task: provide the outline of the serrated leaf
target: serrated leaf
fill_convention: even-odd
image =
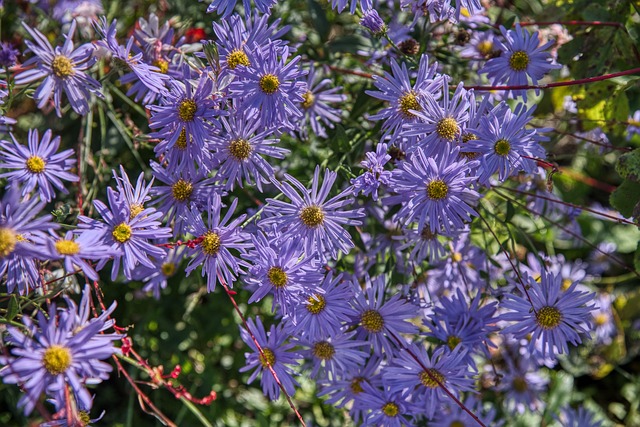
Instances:
[[[625,180],[610,196],[610,205],[620,212],[624,217],[629,218],[633,216],[635,207],[640,201],[640,185],[637,183],[629,180]]]
[[[634,181],[640,181],[640,149],[636,149],[632,151],[621,156],[618,160],[615,166],[615,170],[622,178]]]

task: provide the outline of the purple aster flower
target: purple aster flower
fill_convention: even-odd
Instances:
[[[25,41],[28,49],[36,55],[22,65],[26,68],[35,64],[34,68],[28,69],[16,75],[15,81],[16,85],[24,85],[45,78],[34,94],[38,108],[43,108],[48,101],[53,97],[57,115],[61,117],[61,99],[63,90],[71,106],[76,113],[83,115],[89,111],[88,99],[91,93],[102,98],[100,83],[84,72],[97,61],[93,54],[95,46],[89,43],[83,45],[74,50],[73,37],[76,27],[75,21],[72,23],[63,46],[54,49],[43,34],[23,23],[23,25],[35,42]]]
[[[351,370],[338,377],[332,379],[323,383],[321,389],[318,393],[318,396],[327,396],[325,403],[334,405],[339,408],[343,408],[351,402],[354,401],[351,412],[352,418],[356,423],[360,420],[365,409],[360,409],[358,403],[364,390],[363,387],[365,383],[377,388],[383,384],[380,375],[376,373],[380,366],[381,359],[375,356],[370,357],[365,366],[357,369]]]
[[[167,224],[173,224],[174,236],[185,234],[187,225],[185,221],[187,212],[192,205],[203,210],[207,205],[207,201],[214,189],[212,178],[208,178],[205,170],[199,169],[194,172],[187,168],[181,169],[173,167],[162,167],[159,163],[151,162],[154,179],[167,185],[156,185],[151,189],[151,193],[154,197],[153,203],[157,205],[159,210],[166,214],[165,220]]]
[[[411,84],[409,73],[404,62],[401,67],[393,58],[391,62],[391,74],[385,72],[383,77],[374,76],[374,83],[378,91],[366,91],[367,95],[389,102],[390,106],[382,109],[370,118],[373,120],[384,120],[382,128],[385,132],[383,138],[389,137],[392,143],[400,136],[400,132],[404,125],[419,122],[418,118],[412,111],[422,111],[421,102],[430,95],[434,97],[441,92],[446,78],[436,73],[437,63],[429,64],[428,55],[423,55],[420,60],[419,66],[415,80],[415,84]]]
[[[293,377],[296,373],[291,366],[298,366],[297,360],[303,357],[292,349],[296,346],[290,343],[285,344],[289,334],[284,333],[281,325],[272,325],[267,335],[260,318],[256,317],[255,324],[251,318],[247,320],[249,331],[241,327],[241,336],[243,340],[251,349],[253,353],[245,353],[247,364],[240,369],[240,373],[255,369],[248,380],[249,383],[253,382],[258,375],[262,374],[261,383],[264,394],[272,400],[277,400],[280,395],[280,388],[268,366],[270,365],[288,395],[294,395],[298,383]],[[263,350],[261,355],[254,338]]]
[[[346,95],[335,93],[343,89],[341,86],[330,88],[326,88],[332,83],[330,79],[322,79],[318,81],[315,69],[312,63],[307,78],[307,91],[302,95],[303,99],[301,106],[304,114],[303,120],[310,125],[313,132],[318,136],[325,138],[327,137],[325,126],[331,129],[335,128],[333,124],[341,121],[341,111],[328,105],[330,103],[340,103],[346,100]],[[306,127],[302,126],[302,133],[306,137]]]
[[[579,282],[575,282],[566,290],[562,290],[562,279],[560,275],[549,273],[545,271],[542,274],[540,283],[528,276],[528,294],[531,298],[531,302],[526,298],[512,294],[506,294],[501,307],[508,311],[501,315],[501,320],[515,322],[503,329],[503,333],[512,333],[517,338],[522,338],[531,334],[529,349],[534,352],[537,342],[541,342],[541,354],[544,358],[547,354],[551,356],[568,353],[567,341],[575,345],[582,342],[581,334],[587,334],[592,324],[590,315],[595,306],[590,303],[594,298],[596,294],[574,290]],[[583,336],[588,339],[588,335]]]
[[[257,116],[261,119],[261,123],[267,127],[275,123],[289,129],[293,129],[297,118],[302,117],[302,112],[298,105],[304,101],[305,83],[298,80],[307,73],[299,67],[300,56],[295,57],[287,63],[289,54],[288,50],[283,51],[279,58],[277,46],[270,44],[262,50],[256,50],[248,55],[250,65],[239,67],[235,72],[236,78],[229,86],[230,96],[241,101],[239,108],[246,109],[248,117]]]
[[[561,65],[551,63],[551,53],[543,52],[555,43],[550,41],[541,46],[537,31],[531,34],[516,23],[514,30],[507,30],[501,25],[500,30],[505,40],[505,44],[495,39],[496,46],[501,52],[500,56],[490,59],[480,71],[480,73],[485,73],[494,85],[528,85],[530,79],[533,85],[537,85],[539,80],[547,73],[553,69],[560,69]],[[527,101],[526,90],[510,90],[507,94],[515,96],[522,96],[525,102]],[[541,91],[536,88],[536,96]]]
[[[357,218],[364,216],[362,209],[346,210],[340,210],[353,202],[352,191],[347,190],[326,201],[333,184],[337,178],[337,173],[326,170],[322,184],[318,192],[320,167],[316,166],[311,190],[306,189],[299,181],[285,173],[285,177],[288,182],[280,183],[274,180],[274,184],[291,202],[289,203],[274,199],[267,199],[268,204],[264,211],[267,217],[260,222],[261,226],[275,225],[287,238],[299,238],[303,242],[306,254],[310,256],[316,254],[323,258],[327,252],[335,260],[339,251],[346,254],[354,245],[349,234],[342,226],[347,225],[358,225],[362,223]]]
[[[159,299],[161,290],[166,288],[168,280],[175,275],[185,254],[185,246],[179,246],[169,250],[165,257],[151,260],[154,264],[154,268],[150,268],[144,265],[139,265],[132,274],[133,280],[140,280],[144,281],[143,292],[152,292],[154,299]]]
[[[408,322],[417,315],[417,307],[402,299],[400,294],[396,294],[385,300],[385,293],[386,281],[385,276],[379,276],[369,281],[367,288],[362,292],[357,292],[352,302],[355,312],[352,316],[353,321],[357,326],[357,333],[356,338],[371,343],[374,354],[388,358],[392,357],[397,346],[396,339],[400,339],[400,333],[412,334],[417,332],[416,326]]]
[[[225,190],[233,190],[235,183],[242,187],[243,179],[250,185],[255,181],[258,190],[262,192],[262,183],[270,183],[269,178],[275,174],[273,168],[263,157],[270,157],[282,160],[290,151],[284,148],[276,146],[279,142],[277,138],[269,139],[275,130],[264,127],[260,117],[244,117],[242,112],[236,112],[227,119],[223,117],[220,121],[223,128],[223,134],[211,136],[211,148],[216,150],[215,157],[218,163],[217,172],[215,176],[218,181],[226,180]]]
[[[99,277],[93,267],[85,260],[102,260],[115,256],[119,253],[115,251],[109,246],[105,244],[102,239],[103,235],[100,231],[94,230],[84,230],[77,234],[74,239],[74,231],[68,231],[63,238],[58,237],[42,239],[36,239],[37,242],[45,246],[46,255],[48,260],[59,260],[64,261],[64,267],[67,273],[71,274],[75,273],[78,268],[92,281],[98,281]]]
[[[539,367],[535,362],[533,358],[529,357],[529,352],[527,349],[524,353],[517,351],[520,346],[516,343],[515,355],[509,350],[513,350],[513,344],[504,346],[503,354],[505,366],[500,372],[501,378],[497,385],[496,390],[504,393],[505,398],[505,406],[508,411],[516,411],[523,414],[527,408],[532,411],[536,411],[541,410],[544,406],[544,402],[541,398],[542,393],[546,390],[549,380],[545,377],[541,376],[541,371]]]
[[[37,237],[42,238],[60,226],[51,222],[52,216],[48,215],[36,217],[42,210],[46,203],[34,197],[26,200],[20,198],[20,189],[14,184],[4,194],[0,203],[0,277],[6,277],[7,292],[12,293],[16,287],[21,295],[27,293],[29,289],[38,286],[41,281],[39,273],[33,258],[42,256],[42,250],[32,240]]]
[[[232,14],[237,1],[238,0],[213,0],[207,9],[207,13],[217,12],[222,19],[228,18]],[[276,0],[254,0],[255,8],[258,11],[263,14],[269,14],[272,6],[276,4]],[[252,9],[250,0],[243,0],[243,6],[246,14],[248,14]]]
[[[13,67],[17,63],[17,58],[20,54],[20,51],[14,47],[12,43],[8,42],[2,42],[0,45],[0,67],[7,69]]]
[[[31,413],[43,392],[54,397],[59,401],[64,401],[65,392],[67,385],[71,387],[75,396],[82,405],[91,407],[91,397],[85,386],[87,382],[96,383],[108,378],[112,366],[100,361],[108,358],[117,351],[111,342],[122,338],[118,335],[104,335],[98,334],[106,328],[107,318],[115,308],[115,302],[108,310],[85,324],[79,329],[75,328],[76,315],[70,310],[57,311],[54,303],[50,306],[48,319],[41,311],[37,316],[37,325],[26,315],[22,319],[30,335],[25,335],[21,329],[11,326],[7,327],[12,356],[0,356],[0,363],[5,365],[0,371],[0,375],[5,383],[18,384],[26,391],[19,401],[17,407],[24,408],[25,416]]]
[[[365,10],[360,21],[360,25],[367,29],[371,32],[373,36],[377,37],[381,37],[385,34],[387,30],[387,26],[378,13],[375,9],[371,8],[372,9]]]
[[[452,237],[445,232],[441,231],[435,233],[431,231],[429,226],[425,226],[420,233],[416,228],[404,228],[402,236],[393,236],[397,239],[405,242],[398,248],[402,251],[413,246],[409,255],[409,259],[415,264],[420,264],[422,261],[427,260],[434,262],[445,256],[446,250],[444,245],[438,236]]]
[[[460,56],[469,59],[474,63],[485,60],[485,59],[494,55],[495,49],[495,37],[493,31],[474,31],[471,36],[470,40],[467,44],[465,48],[460,51]]]
[[[391,171],[385,171],[384,166],[392,158],[387,152],[387,143],[379,143],[376,148],[376,152],[366,152],[366,159],[361,162],[362,167],[367,170],[363,174],[351,180],[354,190],[356,194],[362,191],[365,196],[371,195],[374,201],[378,201],[378,190],[381,185],[388,186],[392,175]]]
[[[141,173],[138,177],[135,188],[132,184],[123,166],[120,164],[120,176],[113,170],[113,176],[116,181],[117,199],[129,209],[130,217],[134,217],[144,210],[144,204],[151,199],[149,194],[153,184],[153,179],[147,186],[144,180],[144,173]]]
[[[563,427],[602,427],[602,421],[594,420],[594,414],[581,405],[576,409],[575,409],[568,406],[562,409],[562,413],[558,416],[553,416],[557,421],[561,423]]]
[[[138,19],[138,25],[133,34],[136,43],[132,44],[132,50],[136,55],[142,53],[142,62],[153,65],[161,73],[179,81],[184,78],[183,61],[180,48],[184,42],[184,37],[174,42],[174,31],[167,20],[162,26],[157,16],[151,12],[148,21],[143,18]],[[131,72],[122,76],[120,80],[123,85],[131,84],[127,92],[127,96],[133,96],[136,102],[141,101],[144,106],[155,103],[162,95],[149,88],[135,73]]]
[[[443,96],[438,102],[430,96],[424,97],[420,110],[414,113],[420,120],[404,127],[403,134],[409,137],[418,137],[417,145],[423,148],[424,154],[430,157],[446,153],[449,147],[455,144],[461,138],[461,130],[469,119],[470,102],[475,102],[472,91],[465,91],[462,81],[457,87],[452,100],[450,100],[448,87],[443,87]]]
[[[109,207],[99,200],[93,202],[95,208],[105,222],[97,221],[82,215],[78,216],[79,228],[84,230],[89,229],[99,230],[102,234],[105,243],[110,245],[111,249],[117,253],[114,257],[110,280],[116,280],[121,259],[125,277],[131,281],[134,268],[139,264],[152,268],[155,267],[150,258],[163,258],[166,251],[148,242],[149,239],[159,239],[171,237],[171,228],[162,227],[159,219],[163,216],[163,212],[158,212],[152,208],[143,209],[137,215],[133,215],[128,205],[118,197],[118,194],[110,186],[107,190],[107,196]],[[106,260],[101,260],[97,266],[98,271],[106,264]]]
[[[269,15],[247,15],[245,20],[235,14],[219,23],[213,21],[213,30],[217,37],[216,43],[221,69],[221,78],[227,73],[233,73],[239,65],[247,66],[251,65],[249,56],[255,49],[262,49],[267,46],[273,46],[281,52],[287,49],[287,42],[279,39],[290,29],[289,25],[279,29],[280,19],[276,19],[273,23],[269,24]]]
[[[489,267],[485,251],[472,244],[469,238],[469,232],[463,232],[450,243],[450,256],[433,263],[433,268],[428,277],[428,284],[434,293],[440,295],[446,290],[461,289],[467,292],[475,288],[482,292],[484,287],[488,285],[487,280],[483,280],[480,272],[488,271]]]
[[[319,266],[316,259],[304,255],[304,251],[299,241],[292,239],[281,242],[259,231],[252,235],[255,251],[246,258],[253,260],[252,265],[245,281],[254,291],[248,302],[252,303],[260,300],[269,294],[273,294],[273,301],[272,310],[279,306],[281,315],[285,316],[299,304],[302,297],[314,291],[320,292],[322,288],[318,288],[323,280],[323,276],[319,271]]]
[[[419,148],[413,153],[408,161],[401,164],[399,168],[393,171],[390,187],[399,195],[388,197],[383,201],[387,204],[403,203],[397,215],[408,222],[417,221],[419,233],[427,226],[433,232],[439,232],[442,228],[447,233],[465,228],[465,221],[470,221],[472,216],[477,216],[476,212],[470,205],[475,203],[480,196],[478,192],[469,187],[476,180],[476,176],[467,176],[470,161],[458,160],[459,147],[455,147],[451,150],[446,150],[442,157],[435,158],[426,156],[423,150]]]
[[[194,207],[187,212],[187,222],[189,226],[190,233],[198,237],[199,242],[194,249],[190,249],[189,255],[195,255],[185,270],[187,276],[200,265],[203,265],[202,276],[207,276],[207,292],[213,292],[218,280],[224,280],[227,286],[232,287],[239,273],[245,273],[240,267],[250,267],[245,261],[239,259],[230,252],[232,248],[241,255],[246,255],[246,250],[254,246],[250,242],[250,235],[242,230],[240,225],[247,216],[244,214],[229,222],[236,208],[238,200],[234,199],[225,216],[220,220],[222,204],[220,197],[217,193],[213,193],[206,208],[207,224],[203,221],[200,210]]]
[[[195,88],[189,79],[189,68],[185,66],[185,75],[183,81],[171,80],[170,85],[171,90],[164,97],[160,105],[148,105],[147,107],[152,113],[149,125],[150,129],[161,129],[157,131],[149,135],[167,140],[165,150],[171,149],[177,142],[184,130],[184,138],[195,143],[200,150],[205,149],[205,141],[215,129],[212,124],[221,111],[215,108],[217,103],[212,99],[214,83],[207,73],[202,73]]]
[[[384,383],[391,393],[400,393],[404,396],[411,396],[411,401],[420,406],[420,410],[428,419],[432,419],[440,405],[450,401],[450,397],[442,390],[441,383],[450,391],[459,397],[460,392],[474,390],[473,381],[469,376],[468,366],[464,361],[466,354],[458,349],[446,352],[444,347],[437,348],[430,357],[422,345],[412,344],[399,352],[397,357],[393,359],[392,364],[384,369],[382,374]],[[420,360],[419,364],[413,356]]]
[[[117,67],[130,71],[151,91],[164,95],[168,92],[165,86],[165,81],[171,77],[161,73],[158,67],[146,64],[143,60],[143,53],[132,54],[132,50],[134,38],[130,37],[126,46],[120,45],[116,38],[116,19],[108,27],[106,17],[101,17],[100,22],[95,23],[95,29],[102,39],[97,41],[97,45],[110,52]]]
[[[55,198],[54,187],[64,194],[69,194],[62,180],[73,182],[80,181],[78,176],[68,172],[76,163],[73,157],[74,151],[70,149],[57,153],[61,140],[59,136],[52,139],[52,133],[50,129],[44,133],[41,141],[37,129],[30,129],[28,136],[28,147],[21,145],[11,133],[12,142],[0,140],[0,168],[13,169],[13,171],[2,173],[0,177],[8,178],[12,182],[24,184],[22,195],[26,195],[37,188],[42,200],[48,202]]]
[[[357,402],[357,406],[362,409],[368,411],[366,416],[361,426],[395,427],[410,426],[414,424],[406,417],[411,413],[411,407],[399,393],[392,393],[385,387],[381,389],[377,387],[373,387],[368,383],[362,383],[362,391]]]
[[[330,271],[319,286],[306,296],[306,300],[292,307],[293,313],[289,320],[288,331],[292,336],[305,337],[310,341],[320,339],[338,334],[343,324],[349,321],[354,312],[349,303],[354,294],[354,285],[340,274],[334,277]]]
[[[463,151],[481,153],[479,182],[486,183],[495,172],[499,173],[498,178],[503,181],[513,174],[522,170],[528,173],[534,172],[537,167],[535,158],[546,158],[545,151],[538,142],[549,139],[539,134],[550,129],[525,129],[525,126],[531,119],[535,106],[527,109],[525,104],[518,104],[513,112],[503,101],[486,115],[480,118],[477,128],[468,130],[475,134],[477,139],[471,139],[462,147]]]
[[[617,331],[616,323],[614,317],[612,302],[612,295],[605,293],[601,293],[596,299],[597,308],[592,311],[593,323],[595,327],[595,338],[598,343],[606,345],[610,344],[612,341],[612,337],[616,335]]]
[[[354,338],[355,332],[344,333],[340,332],[330,337],[312,340],[304,339],[300,339],[300,344],[308,348],[302,351],[302,354],[311,361],[312,367],[312,376],[317,378],[320,373],[321,378],[333,379],[353,370],[357,370],[364,365],[369,353],[362,350],[362,348],[366,348],[366,343],[358,340]]]
[[[458,347],[468,354],[464,362],[471,366],[475,366],[472,356],[475,352],[479,354],[487,353],[487,346],[493,346],[488,335],[498,330],[494,316],[496,309],[497,302],[491,302],[480,307],[481,294],[479,293],[468,303],[461,290],[457,289],[455,296],[440,299],[441,307],[436,307],[430,321],[423,321],[430,330],[426,335],[440,340],[452,350]]]

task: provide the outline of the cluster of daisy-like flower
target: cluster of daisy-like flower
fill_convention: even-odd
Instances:
[[[169,26],[151,14],[123,45],[117,38],[117,22],[94,21],[99,41],[74,47],[75,21],[71,25],[62,46],[54,48],[40,31],[24,25],[32,39],[25,42],[32,55],[14,76],[16,86],[39,83],[33,95],[39,109],[54,107],[58,116],[68,112],[64,99],[75,113],[84,115],[105,99],[101,84],[91,74],[97,60],[108,56],[128,95],[149,110],[149,140],[155,143],[149,183],[141,174],[134,185],[123,168],[113,172],[115,185],[107,189],[107,203],[94,199],[96,218],[79,215],[77,226],[63,234],[42,209],[60,193],[68,193],[64,181],[75,182],[73,150],[58,151],[61,138],[32,129],[25,146],[12,135],[0,143],[0,166],[9,186],[0,204],[0,273],[9,292],[27,294],[43,287],[42,265],[60,265],[68,275],[80,274],[97,286],[98,272],[111,262],[111,280],[138,280],[157,298],[178,271],[202,274],[211,293],[219,282],[226,288],[239,285],[250,292],[249,304],[270,296],[277,321],[266,330],[261,318],[249,319],[241,337],[253,351],[246,354],[250,382],[260,375],[264,393],[272,399],[295,393],[301,369],[310,371],[327,403],[347,408],[354,420],[364,425],[407,426],[425,419],[435,426],[478,422],[500,426],[495,407],[488,409],[475,393],[477,376],[485,387],[501,394],[508,409],[540,409],[547,379],[538,373],[540,366],[549,366],[592,333],[605,342],[615,330],[604,300],[595,305],[595,294],[580,282],[586,275],[601,272],[607,265],[580,266],[541,253],[519,263],[506,252],[492,258],[474,242],[474,232],[488,225],[478,210],[483,194],[512,180],[520,190],[549,195],[523,202],[536,215],[571,215],[545,189],[545,175],[538,162],[545,158],[545,129],[529,127],[535,107],[526,107],[526,91],[510,90],[515,104],[466,90],[426,55],[421,55],[412,70],[402,56],[384,55],[391,70],[372,79],[376,89],[366,93],[386,105],[368,119],[381,122],[381,140],[365,154],[362,173],[343,186],[336,172],[316,165],[306,178],[288,175],[282,135],[325,138],[342,115],[335,105],[347,99],[283,38],[288,29],[268,15],[276,1],[243,1],[246,17],[232,13],[237,2],[214,0],[208,8],[224,18],[213,23],[214,41],[204,42],[202,51],[190,56]],[[20,404],[30,414],[44,392],[64,418],[70,386],[78,411],[88,411],[92,400],[84,385],[106,377],[110,369],[101,361],[118,351],[112,344],[120,335],[102,333],[113,325],[113,307],[90,319],[90,290],[86,288],[79,311],[70,298],[64,311],[51,304],[47,316],[39,312],[36,324],[25,314],[23,329],[9,326],[8,355],[0,357],[2,379],[26,390]],[[479,71],[496,85],[536,84],[548,72],[558,67],[537,37],[517,25],[498,34],[477,31],[461,55],[483,64]],[[402,8],[431,21],[467,19],[482,12],[480,1],[401,1]],[[371,1],[350,1],[350,13],[363,9],[362,25],[378,36],[388,31]],[[247,186],[265,193],[265,202],[252,212],[236,214],[238,200],[229,194]],[[340,13],[349,2],[333,0],[330,5]],[[406,277],[402,285],[392,280],[393,271]]]

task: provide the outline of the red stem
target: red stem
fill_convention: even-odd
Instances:
[[[303,427],[307,427],[303,418],[297,409],[291,398],[286,391],[277,374],[266,357],[260,344],[259,344],[252,331],[249,327],[243,314],[236,302],[233,296],[235,292],[229,289],[219,272],[217,275],[220,282],[234,306],[236,312],[240,317],[244,327],[250,335],[263,360],[265,361],[268,368],[285,397],[289,405],[294,412]]]
[[[600,76],[586,78],[559,82],[554,82],[543,85],[529,85],[495,86],[465,86],[465,89],[473,89],[477,91],[509,90],[545,89],[550,88],[569,86],[591,83],[610,79],[621,76],[640,73],[640,68],[634,68],[632,69]]]

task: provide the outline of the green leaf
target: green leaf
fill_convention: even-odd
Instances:
[[[312,20],[314,26],[323,42],[327,42],[330,32],[330,25],[326,15],[325,11],[319,3],[315,0],[309,0],[310,13]]]
[[[19,307],[17,299],[15,295],[12,295],[9,302],[6,319],[10,321],[14,319],[17,314],[19,310]]]
[[[616,171],[622,178],[633,181],[640,181],[640,149],[636,149],[632,151],[621,156],[618,160],[615,166]]]
[[[634,210],[640,201],[640,185],[637,183],[626,179],[610,196],[610,202],[611,206],[618,210],[623,216],[629,218],[634,216]]]
[[[636,271],[640,271],[640,242],[638,242],[638,244],[634,257],[634,267]]]
[[[513,217],[515,213],[515,210],[513,205],[511,202],[507,202],[506,211],[505,222],[509,222]]]

